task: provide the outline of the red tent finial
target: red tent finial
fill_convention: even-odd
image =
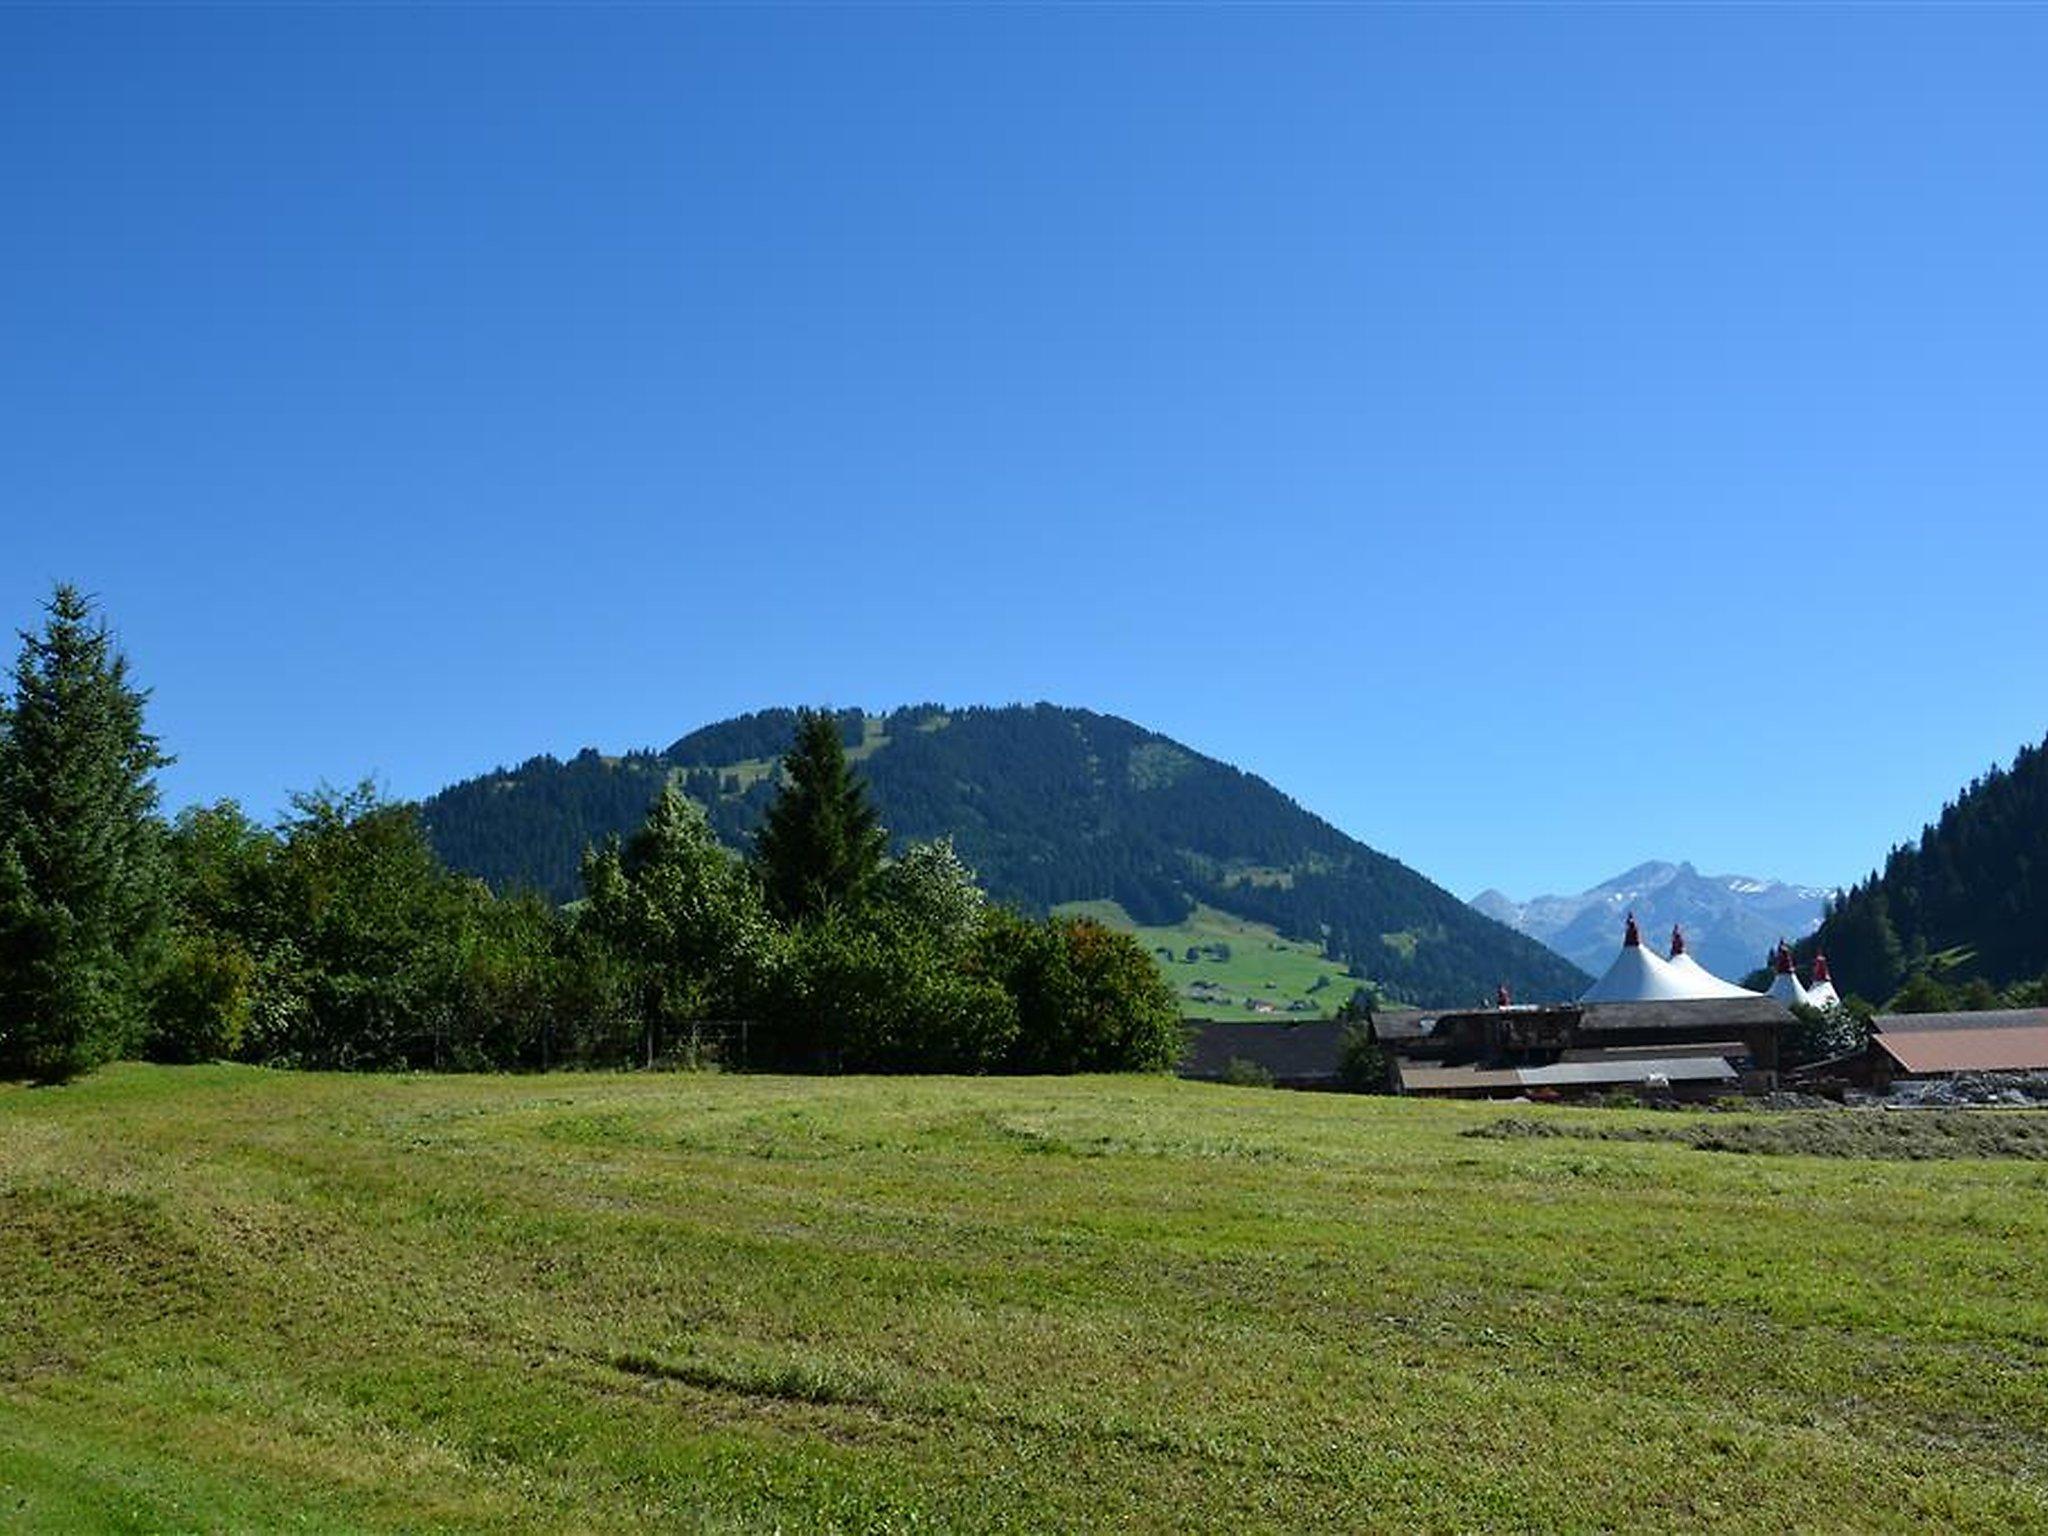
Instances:
[[[1813,979],[1816,987],[1823,983],[1831,983],[1831,976],[1827,960],[1824,953],[1816,952],[1813,968]]]
[[[1624,947],[1640,947],[1640,936],[1636,920],[1632,912],[1627,915],[1625,927],[1624,942]]]
[[[1685,942],[1682,930],[1678,924],[1674,923],[1671,934],[1670,957],[1675,959],[1685,954]]]
[[[1792,975],[1794,970],[1792,952],[1788,943],[1781,938],[1774,959],[1776,972],[1781,975]]]

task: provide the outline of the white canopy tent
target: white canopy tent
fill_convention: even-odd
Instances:
[[[1677,1001],[1706,995],[1692,989],[1684,975],[1675,971],[1669,963],[1643,947],[1634,915],[1627,917],[1622,950],[1606,972],[1578,1000],[1583,1003],[1646,1001]]]
[[[1792,953],[1789,944],[1781,940],[1774,956],[1774,977],[1766,994],[1787,1007],[1809,1003],[1811,999],[1805,987],[1800,983],[1793,965]]]
[[[1816,953],[1812,972],[1813,985],[1807,989],[1806,1000],[1813,1007],[1824,1008],[1840,1004],[1840,998],[1832,982],[1828,963],[1823,953]]]
[[[1687,995],[1700,998],[1739,997],[1752,997],[1760,995],[1738,985],[1726,981],[1705,969],[1687,951],[1682,930],[1674,924],[1668,967],[1692,989]]]

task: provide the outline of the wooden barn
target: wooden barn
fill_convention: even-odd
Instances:
[[[1367,1026],[1387,1059],[1390,1089],[1404,1093],[1468,1097],[1571,1096],[1625,1088],[1683,1098],[1776,1088],[1782,1031],[1794,1022],[1788,1010],[1771,998],[1747,994],[1737,997],[1436,1010],[1398,1009],[1378,1013]],[[1335,1087],[1343,1026],[1333,1020],[1295,1024],[1193,1024],[1181,1075],[1220,1081],[1234,1060],[1257,1065],[1283,1087]]]
[[[1750,994],[1725,997],[1495,1007],[1469,1010],[1403,1011],[1375,1021],[1375,1031],[1393,1064],[1396,1087],[1405,1092],[1462,1096],[1519,1096],[1535,1090],[1565,1095],[1625,1087],[1671,1093],[1675,1097],[1704,1096],[1736,1090],[1762,1091],[1777,1087],[1782,1032],[1794,1022],[1789,1011],[1772,998]]]
[[[1946,1013],[1880,1015],[1874,1019],[1866,1066],[1872,1085],[1883,1089],[1896,1080],[1943,1077],[1964,1073],[2048,1071],[2048,1008]]]

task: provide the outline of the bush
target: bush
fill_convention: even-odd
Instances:
[[[1259,1063],[1243,1058],[1232,1057],[1226,1064],[1220,1080],[1227,1085],[1242,1087],[1271,1088],[1276,1084],[1271,1071]]]
[[[751,873],[720,844],[700,808],[671,784],[663,788],[642,826],[622,847],[615,841],[586,853],[582,869],[588,898],[581,921],[591,934],[636,966],[643,1023],[664,1036],[686,1022],[709,1017],[730,1017],[749,1011],[775,962],[780,936],[769,918],[760,887]]]
[[[1133,938],[1085,918],[1057,918],[1038,924],[1009,912],[996,912],[983,927],[974,961],[977,972],[996,983],[1016,1001],[1018,1031],[1007,1066],[1012,1071],[1054,1073],[1172,1069],[1186,1050],[1178,999],[1145,949]]]
[[[797,928],[764,1010],[768,1052],[782,1065],[815,1070],[981,1072],[998,1069],[1007,1059],[1017,1032],[1017,1003],[997,982],[965,971],[931,936],[912,929],[887,927],[852,916],[828,913]]]
[[[232,1058],[240,1049],[255,1009],[258,964],[235,938],[212,931],[186,929],[172,934],[153,992],[149,1034],[145,1042],[145,1057],[156,1062],[187,1063]]]
[[[1783,1036],[1783,1056],[1787,1065],[1801,1065],[1847,1055],[1863,1048],[1869,1037],[1868,1015],[1857,1013],[1850,1003],[1836,1002],[1823,1009],[1807,1004],[1796,1004],[1790,1009],[1796,1022]]]
[[[251,1032],[269,1058],[307,1067],[363,1069],[439,1066],[456,1012],[461,960],[470,907],[469,886],[446,871],[430,848],[413,806],[386,802],[367,782],[348,792],[329,790],[295,796],[269,885],[267,921],[287,938],[263,956],[261,1028]]]

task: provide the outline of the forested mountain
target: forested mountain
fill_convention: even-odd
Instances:
[[[994,896],[1038,911],[1068,900],[1112,898],[1142,924],[1177,923],[1198,901],[1315,942],[1398,998],[1431,1003],[1474,1001],[1504,981],[1528,999],[1573,996],[1587,980],[1572,964],[1477,912],[1409,868],[1339,832],[1263,781],[1119,718],[1043,705],[953,710],[923,704],[873,718],[848,710],[837,718],[896,843],[948,834]],[[566,762],[545,756],[453,786],[425,802],[425,824],[445,860],[502,888],[527,884],[561,901],[578,895],[578,859],[585,845],[635,827],[663,782],[673,774],[733,847],[746,848],[773,791],[776,760],[794,736],[795,712],[777,708],[706,727],[662,750],[609,758],[589,749]]]
[[[1913,970],[1933,957],[1949,955],[1951,979],[1982,979],[1997,988],[2048,976],[2048,743],[2022,748],[2010,769],[1995,769],[1972,783],[1915,841],[1894,848],[1883,867],[1834,903],[1815,938],[1798,947],[1802,961],[1824,948],[1840,990],[1880,1001],[1891,996]]]

